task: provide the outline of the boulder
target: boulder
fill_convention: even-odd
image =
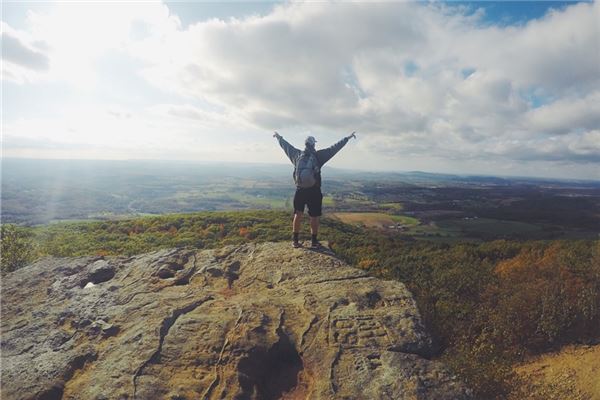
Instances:
[[[423,326],[413,297],[401,282],[377,280],[362,270],[348,266],[328,250],[293,249],[288,243],[264,243],[225,247],[213,250],[169,249],[131,257],[47,258],[10,274],[3,279],[1,337],[2,363],[2,399],[316,399],[469,399],[469,391],[438,362],[431,360],[431,340]]]

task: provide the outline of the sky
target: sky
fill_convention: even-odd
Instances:
[[[317,137],[317,148],[327,147],[356,130],[357,136],[329,164],[334,167],[382,171],[422,171],[465,174],[600,179],[600,6],[599,2],[463,2],[351,1],[209,2],[201,1],[61,2],[3,1],[1,18],[2,62],[2,157],[82,159],[146,159],[288,163],[272,134],[276,131],[298,148],[308,134]]]

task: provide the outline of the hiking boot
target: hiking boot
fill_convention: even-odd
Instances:
[[[302,244],[301,243],[297,241],[294,241],[293,240],[292,245],[294,248],[298,248],[302,247]]]
[[[321,248],[322,246],[322,244],[317,240],[313,240],[311,243],[311,248]]]

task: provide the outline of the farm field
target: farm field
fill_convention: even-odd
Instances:
[[[489,218],[453,218],[437,220],[434,225],[437,227],[438,236],[444,236],[468,238],[474,238],[482,240],[486,240],[503,238],[508,239],[547,239],[551,238],[578,239],[585,237],[590,234],[579,229],[567,227],[563,227],[542,223],[534,223],[509,220],[504,220]]]
[[[419,221],[415,218],[406,216],[392,215],[383,213],[371,212],[339,212],[331,214],[331,216],[345,223],[355,225],[359,225],[371,228],[389,229],[389,227],[399,224],[403,226],[414,226],[419,224]]]
[[[442,231],[452,234],[463,236],[484,236],[492,233],[495,235],[511,237],[519,237],[539,234],[542,230],[541,226],[523,222],[510,221],[486,218],[465,218],[455,219],[445,219],[437,221],[436,224]]]
[[[332,207],[335,205],[335,201],[333,197],[331,196],[324,196],[323,199],[323,206],[328,207]]]

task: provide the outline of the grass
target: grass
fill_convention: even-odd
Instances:
[[[452,244],[460,242],[479,242],[496,239],[537,240],[557,239],[568,240],[583,240],[590,239],[591,232],[571,229],[570,230],[559,227],[515,221],[502,220],[486,218],[468,219],[446,218],[425,224],[410,226],[400,233],[419,239],[424,239],[429,241]]]
[[[525,235],[529,236],[541,233],[542,228],[540,226],[522,222],[501,220],[484,218],[478,218],[476,219],[448,219],[437,221],[437,224],[442,230],[452,234],[468,236],[476,236],[490,234],[496,236],[521,236]]]
[[[400,203],[391,203],[387,202],[389,203],[382,203],[378,204],[379,208],[386,210],[393,211],[399,211],[403,210],[404,206]]]
[[[367,227],[382,228],[386,228],[391,225],[398,224],[409,226],[414,226],[419,224],[419,221],[415,218],[406,216],[392,215],[383,213],[371,212],[340,212],[331,214],[333,217],[347,224],[360,225]]]
[[[377,204],[376,203],[372,201],[365,198],[344,197],[342,198],[337,198],[336,201],[338,205],[342,205],[346,206],[357,207],[375,206]]]
[[[400,233],[403,235],[410,236],[417,239],[435,243],[455,244],[463,242],[479,242],[479,240],[475,240],[461,236],[460,232],[442,229],[434,223],[433,223],[410,226],[405,230]]]
[[[278,198],[263,196],[251,195],[239,193],[229,193],[228,197],[250,206],[267,207],[278,209],[285,208],[286,204],[286,198]]]
[[[323,199],[323,206],[333,206],[335,205],[335,201],[333,197],[334,196],[324,196]]]

